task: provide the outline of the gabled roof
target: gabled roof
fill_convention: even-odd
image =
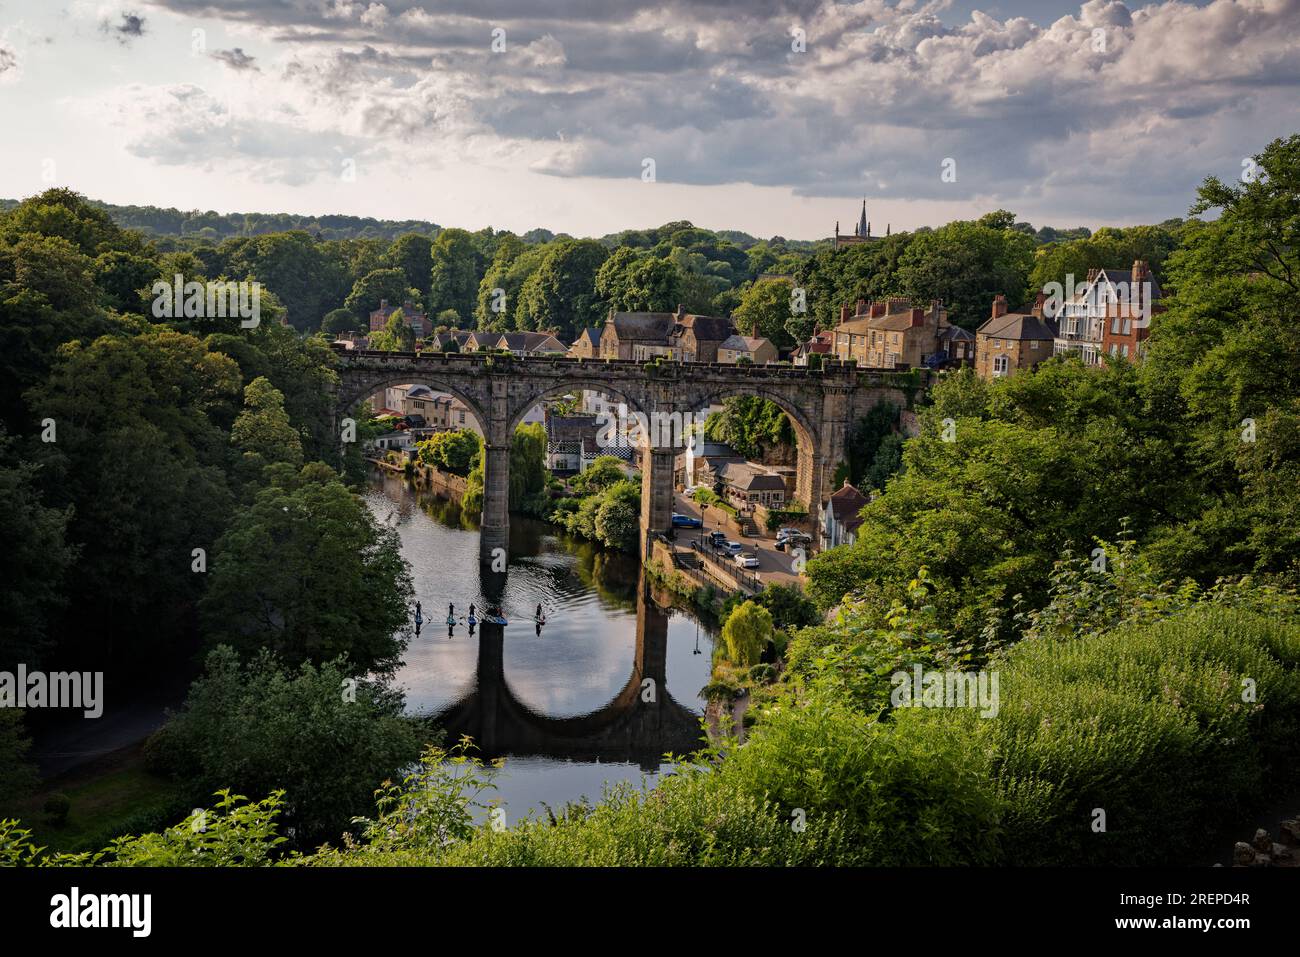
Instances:
[[[738,462],[727,461],[713,471],[729,485],[743,491],[785,491],[785,480],[780,476],[765,472],[744,461]]]
[[[585,435],[595,436],[599,428],[597,416],[593,414],[563,416],[555,415],[549,416],[546,421],[548,444],[571,442],[580,443]]]
[[[1004,339],[1021,340],[1054,340],[1055,332],[1047,322],[1040,318],[1027,313],[1008,313],[998,317],[991,318],[981,325],[977,331],[981,335]]]
[[[564,347],[552,334],[532,331],[503,333],[498,341],[499,345],[514,351],[518,350],[528,352],[540,351],[547,347],[552,351],[564,351]]]
[[[756,338],[743,336],[737,334],[729,337],[719,344],[719,349],[741,352],[755,352],[765,344],[771,344],[768,339],[760,337]]]
[[[955,325],[951,325],[943,328],[938,331],[936,338],[942,340],[965,341],[974,341],[975,337],[974,333],[961,327]]]
[[[686,328],[693,332],[697,341],[723,341],[735,333],[735,327],[730,319],[712,316],[688,314],[676,319],[677,325],[684,328],[681,332],[674,329],[674,333],[680,335]]]
[[[870,500],[846,480],[843,486],[831,495],[828,503],[836,522],[849,531],[855,530],[862,522],[859,512]]]
[[[592,346],[597,346],[600,340],[602,329],[599,327],[587,327],[582,330],[575,341],[575,345],[585,338]]]
[[[618,312],[607,324],[612,323],[619,339],[623,341],[640,340],[666,340],[671,333],[676,322],[676,315],[669,313],[634,312]]]

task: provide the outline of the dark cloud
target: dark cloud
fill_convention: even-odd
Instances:
[[[256,58],[245,54],[242,48],[237,47],[229,50],[220,50],[213,52],[210,56],[237,71],[248,70],[259,70],[254,64]]]
[[[122,11],[118,15],[117,21],[107,20],[102,21],[100,27],[101,31],[116,38],[121,44],[129,44],[132,40],[145,36],[146,19],[135,12]]]

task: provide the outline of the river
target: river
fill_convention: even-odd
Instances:
[[[512,514],[508,570],[501,575],[479,565],[479,532],[455,502],[415,489],[399,476],[376,471],[371,478],[366,500],[376,518],[397,528],[425,622],[408,646],[395,683],[405,691],[408,712],[435,715],[453,740],[468,733],[486,757],[505,756],[505,767],[495,775],[496,798],[510,822],[582,799],[598,802],[606,785],[622,781],[652,785],[664,768],[663,752],[681,753],[697,743],[704,703],[699,693],[709,680],[713,635],[711,629],[683,610],[661,608],[641,588],[638,560],[571,537],[549,524]],[[472,602],[479,613],[497,601],[509,625],[446,626],[449,602],[462,619]],[[540,602],[547,621],[539,630],[532,619]]]

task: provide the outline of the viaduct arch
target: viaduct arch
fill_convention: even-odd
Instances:
[[[902,372],[858,369],[856,365],[831,361],[816,369],[784,366],[584,359],[551,356],[522,358],[503,354],[463,353],[392,353],[349,350],[336,346],[338,380],[333,398],[336,432],[340,419],[361,400],[388,385],[421,381],[456,396],[473,412],[484,432],[484,503],[481,524],[481,554],[486,559],[508,544],[509,446],[515,425],[531,407],[548,396],[584,388],[609,393],[649,419],[652,432],[641,449],[642,495],[641,536],[644,553],[657,533],[669,531],[673,506],[673,463],[682,445],[673,446],[653,425],[672,416],[686,416],[726,397],[752,395],[772,400],[792,418],[799,450],[795,497],[813,512],[830,495],[833,472],[845,456],[846,433],[853,423],[881,401],[908,408],[922,395],[929,378],[925,369]]]

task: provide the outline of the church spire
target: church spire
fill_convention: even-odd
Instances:
[[[869,228],[867,220],[866,202],[865,197],[862,204],[862,209],[859,223],[855,231],[855,235],[866,238],[869,234]]]

